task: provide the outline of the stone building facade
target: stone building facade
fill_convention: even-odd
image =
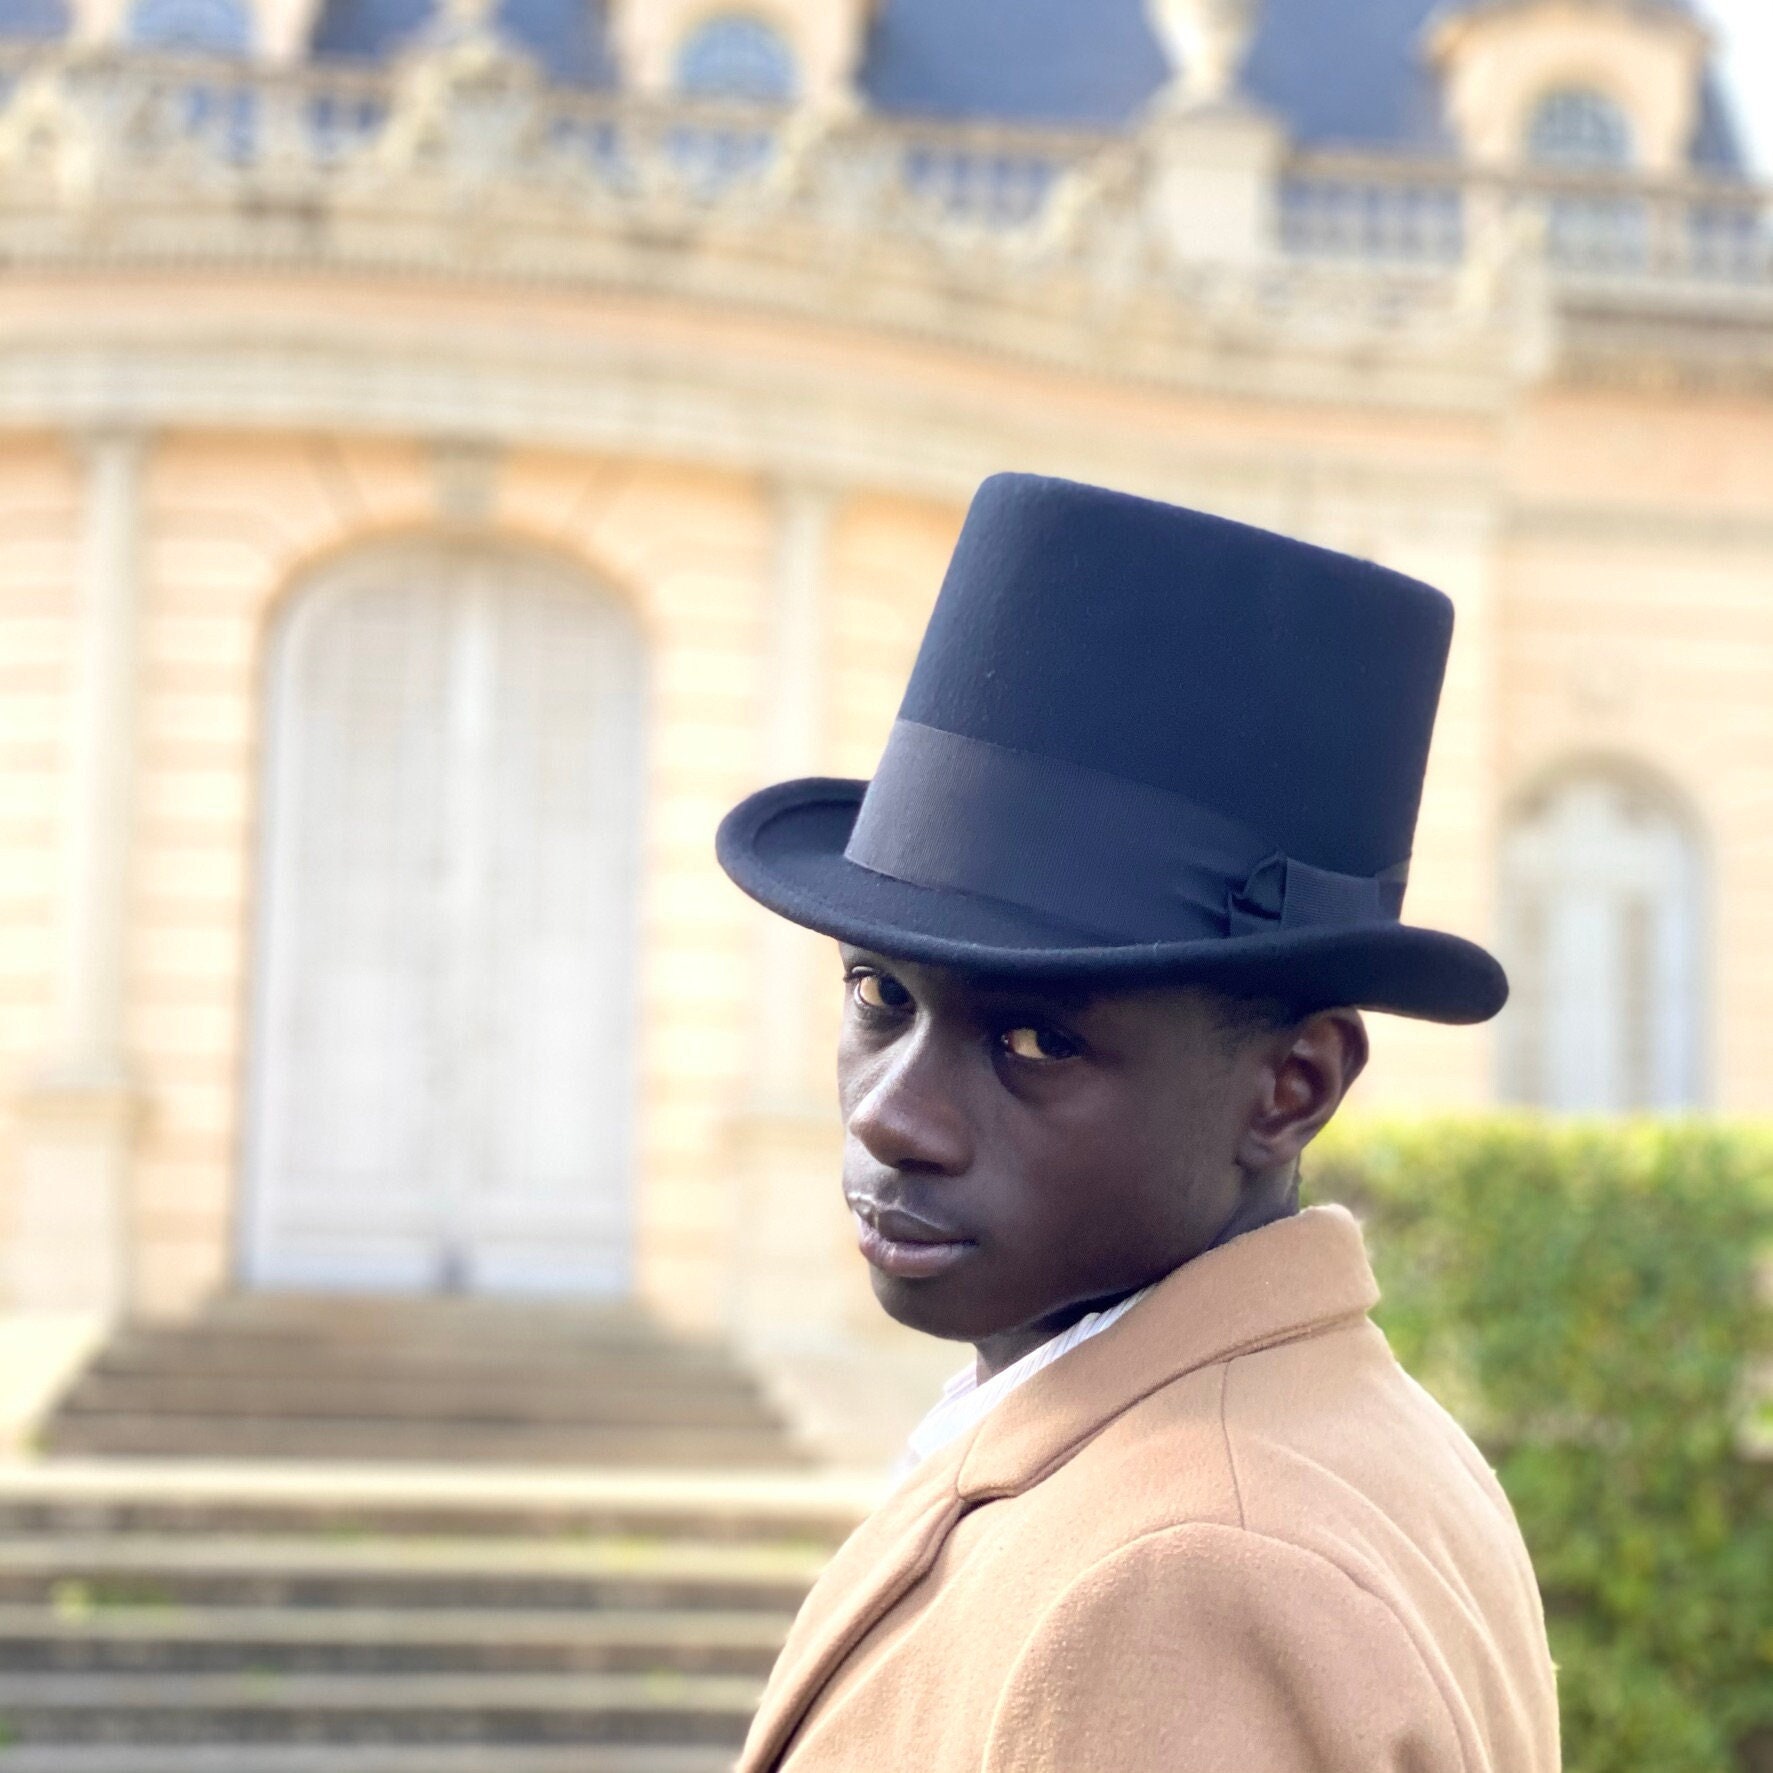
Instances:
[[[1518,992],[1499,1029],[1379,1028],[1366,1103],[1400,1111],[1521,1102],[1568,1110],[1773,1109],[1773,206],[1743,170],[1699,22],[1666,0],[1495,0],[1447,9],[1356,0],[506,0],[506,5],[276,0],[0,5],[0,1303],[17,1313],[181,1313],[229,1285],[636,1294],[678,1321],[743,1335],[816,1417],[842,1347],[876,1332],[834,1193],[829,1049],[840,993],[829,947],[763,917],[718,875],[710,838],[723,809],[766,778],[870,772],[973,485],[1008,466],[1105,480],[1360,552],[1445,587],[1460,613],[1407,912],[1500,945]]]

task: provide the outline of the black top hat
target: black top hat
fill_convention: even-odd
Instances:
[[[998,974],[1189,980],[1311,1008],[1345,1003],[1460,1024],[1494,1016],[1508,995],[1502,967],[1475,943],[1398,921],[1430,740],[1454,620],[1442,593],[1375,565],[1200,513],[1069,482],[1005,474],[983,484],[969,514],[874,781],[804,779],[761,790],[728,814],[717,837],[721,864],[746,892],[794,922],[889,956]]]

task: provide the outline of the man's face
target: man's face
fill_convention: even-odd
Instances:
[[[880,1304],[897,1320],[929,1334],[977,1342],[1038,1329],[1052,1334],[1090,1304],[1134,1291],[1205,1250],[1238,1210],[1244,1176],[1236,1157],[1263,1079],[1260,1062],[1227,1035],[1209,995],[1185,988],[1068,992],[907,963],[844,947],[847,993],[837,1072],[846,1131],[844,1186]]]

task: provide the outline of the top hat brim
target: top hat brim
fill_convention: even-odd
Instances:
[[[1240,995],[1272,997],[1305,1010],[1347,1005],[1449,1024],[1476,1024],[1492,1018],[1508,999],[1507,975],[1487,950],[1461,937],[1393,922],[1174,942],[1118,943],[993,898],[907,883],[849,861],[845,853],[867,782],[824,778],[785,782],[753,794],[726,816],[716,843],[722,867],[745,892],[787,920],[836,939],[893,958],[1005,977],[1194,983]]]

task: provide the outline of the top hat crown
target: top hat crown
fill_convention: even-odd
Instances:
[[[998,475],[980,487],[965,524],[873,783],[818,779],[770,787],[735,808],[720,828],[719,858],[741,888],[793,921],[886,955],[991,973],[1188,979],[1309,1008],[1348,1003],[1452,1022],[1481,1021],[1499,1010],[1508,990],[1500,966],[1474,943],[1400,922],[1403,892],[1454,614],[1442,593],[1377,565],[1215,517],[1107,490],[1025,475]]]

